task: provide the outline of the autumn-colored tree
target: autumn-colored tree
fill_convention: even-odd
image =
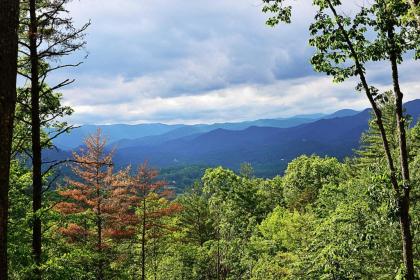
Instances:
[[[100,129],[97,133],[86,138],[85,143],[86,149],[82,149],[80,154],[74,153],[74,158],[75,164],[72,168],[73,174],[79,178],[78,180],[70,179],[66,180],[67,186],[59,190],[59,193],[65,200],[56,205],[56,209],[65,216],[76,215],[80,219],[73,219],[60,229],[60,232],[72,242],[81,242],[85,245],[93,243],[95,250],[98,255],[96,279],[104,279],[104,249],[108,248],[108,240],[112,238],[120,238],[134,235],[134,230],[130,227],[125,226],[133,224],[134,212],[129,214],[129,207],[130,201],[127,200],[127,192],[124,188],[126,184],[122,183],[122,179],[127,177],[128,169],[115,174],[113,173],[112,162],[112,152],[106,152],[106,140],[102,137]]]
[[[174,194],[170,189],[166,188],[166,183],[163,181],[155,180],[158,175],[158,171],[148,167],[147,163],[140,165],[136,173],[131,179],[131,191],[133,195],[133,204],[137,209],[137,216],[139,221],[141,248],[141,279],[146,280],[146,249],[148,242],[150,242],[156,250],[157,241],[167,233],[175,230],[175,228],[169,225],[165,224],[165,218],[177,213],[181,210],[181,206],[176,203],[170,203],[169,198]],[[152,266],[156,268],[156,265]]]

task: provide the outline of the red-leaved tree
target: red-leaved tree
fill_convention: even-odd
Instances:
[[[71,242],[81,242],[85,246],[91,244],[98,256],[96,276],[97,280],[104,279],[104,263],[105,259],[104,250],[109,248],[111,239],[129,238],[136,234],[132,226],[136,221],[135,213],[131,208],[131,203],[127,181],[129,168],[114,174],[112,165],[112,152],[106,152],[106,142],[99,129],[96,134],[90,136],[85,139],[85,148],[81,149],[80,153],[74,153],[74,164],[72,168],[73,175],[79,179],[66,179],[66,186],[60,189],[59,193],[64,200],[57,204],[55,209],[67,218],[65,224],[59,231]]]
[[[181,205],[169,201],[174,192],[165,187],[168,185],[163,181],[157,180],[158,173],[157,170],[149,168],[146,162],[143,165],[139,166],[136,174],[131,179],[130,188],[133,195],[132,200],[134,208],[135,206],[139,223],[136,227],[139,232],[141,245],[141,279],[146,280],[146,247],[148,243],[154,246],[157,240],[166,234],[175,230],[177,230],[169,224],[165,223],[165,219],[177,213],[181,210]]]

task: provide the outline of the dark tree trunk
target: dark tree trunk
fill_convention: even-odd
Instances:
[[[7,268],[7,234],[8,212],[8,196],[10,169],[10,161],[12,140],[14,116],[16,100],[16,86],[17,64],[18,37],[17,33],[19,17],[19,0],[2,0],[0,3],[0,280],[6,280],[8,271]]]
[[[413,250],[412,237],[410,225],[410,215],[409,211],[410,205],[410,179],[408,157],[406,134],[406,125],[403,113],[403,94],[401,91],[399,84],[398,66],[397,59],[397,51],[395,43],[395,38],[393,26],[388,26],[388,37],[390,44],[389,58],[391,62],[393,89],[395,97],[396,107],[396,116],[398,132],[400,156],[401,168],[403,183],[402,193],[398,199],[399,214],[403,251],[403,259],[406,273],[405,278],[408,280],[414,280],[414,271]]]
[[[406,144],[405,127],[402,108],[402,102],[403,96],[399,88],[396,50],[395,45],[391,46],[390,57],[392,65],[392,73],[394,88],[394,92],[396,96],[396,107],[397,123],[399,135],[400,153],[401,166],[404,183],[402,190],[397,181],[397,171],[395,167],[385,129],[383,124],[381,111],[376,104],[366,80],[362,66],[359,61],[358,56],[346,31],[339,20],[338,22],[339,27],[345,38],[346,42],[351,52],[359,76],[368,99],[376,116],[376,120],[381,136],[390,174],[390,180],[395,193],[399,209],[399,215],[403,252],[403,257],[405,269],[405,279],[410,280],[414,280],[414,271],[412,245],[412,238],[410,228],[410,220],[409,211],[410,197],[408,160],[408,156]],[[328,2],[329,7],[337,19],[339,18],[337,13],[330,0]],[[390,28],[391,34],[389,32],[387,36],[393,36],[393,30]],[[389,42],[393,43],[393,37]],[[416,6],[419,2],[416,0]]]
[[[101,208],[100,201],[98,206],[97,223],[97,249],[99,253],[98,272],[97,279],[99,280],[103,280],[104,278],[103,271],[103,267],[102,244],[102,225]]]
[[[146,192],[143,192],[143,208],[142,227],[142,269],[142,280],[145,280],[146,278],[145,271],[145,267],[146,253],[145,255],[146,237]]]
[[[101,202],[102,204],[101,197],[100,186],[99,175],[100,171],[99,168],[99,164],[96,171],[96,183],[97,193],[96,193],[98,201],[97,208],[97,214],[96,218],[97,228],[97,249],[99,253],[98,270],[97,276],[97,280],[102,280],[104,279],[103,270],[103,265],[102,246],[103,248],[102,241],[102,217]],[[99,156],[96,160],[97,163],[101,162]]]
[[[220,240],[219,227],[217,230],[217,237],[218,235],[217,244],[217,260],[216,267],[217,275],[217,279],[220,280],[221,273],[221,269],[219,268],[221,268],[220,255]]]
[[[104,278],[103,268],[104,266],[104,262],[102,254],[102,220],[100,212],[100,210],[99,210],[97,218],[97,249],[99,253],[98,269],[97,280],[103,280]]]
[[[350,39],[347,32],[341,23],[340,18],[331,1],[327,1],[329,7],[337,21],[340,30],[343,34],[345,38],[345,41],[349,48],[353,59],[355,63],[356,70],[361,82],[363,88],[376,118],[376,122],[379,129],[386,158],[390,175],[390,179],[392,186],[394,190],[398,195],[400,192],[396,175],[396,171],[393,158],[392,157],[391,150],[382,117],[382,113],[380,109],[377,105],[375,101],[365,75],[364,70],[360,61],[357,53],[354,48],[353,44]]]
[[[41,167],[42,163],[41,154],[42,150],[41,146],[39,106],[40,91],[39,80],[39,63],[37,47],[37,31],[36,4],[36,0],[30,0],[30,24],[29,33],[30,51],[31,73],[31,122],[32,144],[32,162],[33,172],[32,176],[33,192],[33,211],[34,215],[32,233],[32,248],[35,265],[34,276],[35,279],[41,279],[41,272],[39,268],[41,261],[41,240],[42,236],[41,221],[39,214],[42,204],[42,174]]]
[[[400,198],[398,202],[399,212],[399,216],[401,235],[403,251],[403,258],[405,270],[405,280],[414,280],[415,278],[414,266],[413,257],[413,248],[411,231],[410,224],[411,224],[409,210],[409,205],[410,203],[409,198],[409,194],[408,190],[404,190],[404,195]]]

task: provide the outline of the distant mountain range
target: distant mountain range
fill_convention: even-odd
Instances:
[[[71,133],[61,135],[55,139],[54,143],[59,149],[66,150],[73,149],[83,144],[84,138],[93,133],[100,128],[110,144],[119,148],[147,144],[156,144],[186,136],[208,132],[217,129],[238,130],[242,130],[252,126],[286,128],[312,122],[319,119],[326,118],[331,118],[356,115],[358,111],[348,109],[344,109],[331,114],[321,114],[299,115],[290,118],[264,119],[232,123],[229,122],[225,123],[186,125],[182,124],[170,125],[158,123],[141,124],[133,125],[124,124],[106,125],[83,125],[71,131]]]
[[[269,119],[235,123],[223,123],[208,125],[172,125],[154,124],[132,125],[84,126],[61,138],[55,143],[62,151],[57,154],[47,153],[51,157],[68,157],[67,147],[74,148],[82,144],[82,139],[88,134],[100,127],[113,143],[109,145],[117,148],[114,160],[119,167],[129,164],[137,165],[147,159],[151,165],[161,168],[183,167],[191,165],[208,166],[222,165],[237,170],[242,162],[248,162],[252,164],[257,176],[269,177],[281,173],[292,159],[302,154],[313,154],[334,156],[339,158],[343,158],[352,154],[354,149],[358,147],[361,134],[367,129],[371,110],[357,111],[345,109],[326,116],[321,114],[301,116],[285,119]],[[405,106],[407,113],[411,115],[416,123],[420,114],[420,99],[407,102]]]
[[[110,143],[125,139],[131,139],[154,135],[159,135],[181,127],[184,125],[169,125],[158,123],[150,123],[152,124],[129,125],[125,124],[105,125],[83,125],[74,129],[69,133],[61,135],[54,140],[54,144],[60,149],[64,150],[73,149],[83,144],[84,139],[89,135],[96,132],[99,127]]]

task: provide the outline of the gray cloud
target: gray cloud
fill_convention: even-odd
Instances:
[[[333,84],[329,77],[306,77],[279,81],[267,85],[253,84],[242,85],[206,92],[199,95],[187,95],[168,97],[142,97],[136,94],[136,81],[123,84],[127,97],[130,101],[116,103],[111,101],[99,103],[93,105],[83,100],[78,101],[75,108],[78,113],[72,118],[75,123],[95,122],[106,123],[133,123],[154,122],[177,123],[207,123],[228,121],[238,121],[262,118],[270,118],[283,117],[297,114],[321,112],[328,113],[340,108],[365,109],[368,105],[366,99],[362,94],[354,91],[355,80],[350,80],[340,84]],[[408,100],[416,98],[420,89],[420,85],[415,82],[401,83]],[[76,98],[80,96],[88,96],[82,88],[65,93]],[[382,90],[390,89],[389,85],[375,84]],[[111,88],[118,88],[118,85],[110,85]],[[106,96],[101,97],[106,100]]]
[[[313,17],[313,9],[301,1],[294,11],[294,24],[269,29],[264,23],[267,16],[261,13],[261,3],[257,0],[122,0],[118,1],[84,0],[72,2],[70,9],[78,25],[92,18],[92,25],[87,36],[89,57],[81,67],[69,73],[62,73],[52,78],[57,80],[63,77],[73,76],[78,80],[75,84],[63,91],[66,104],[73,106],[76,112],[71,121],[78,123],[128,123],[161,121],[169,123],[182,122],[187,123],[242,120],[259,118],[278,117],[303,113],[332,111],[345,107],[361,109],[367,105],[362,96],[354,94],[354,82],[349,81],[341,85],[333,85],[329,79],[313,71],[308,61],[313,51],[306,43],[309,37],[307,28]],[[390,84],[384,67],[373,66],[371,80],[384,88]],[[408,85],[409,96],[415,96],[415,75],[409,74],[402,81]],[[416,63],[409,62],[402,68],[404,72],[411,73],[419,69]]]

